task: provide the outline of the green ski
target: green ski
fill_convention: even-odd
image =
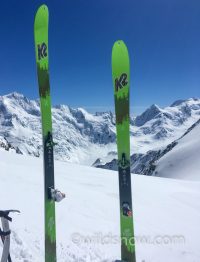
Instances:
[[[129,57],[127,48],[123,41],[117,41],[114,45],[112,51],[112,75],[114,90],[116,121],[117,140],[118,158],[119,185],[120,203],[120,213],[121,235],[121,261],[132,262],[136,262],[135,250],[134,231],[133,223],[132,200],[131,186],[130,163],[130,145],[129,122],[130,122],[129,115],[129,98],[130,76],[130,72]]]
[[[55,213],[55,203],[51,196],[51,189],[54,189],[54,163],[53,150],[52,127],[51,104],[49,76],[48,49],[48,8],[46,5],[42,5],[38,10],[35,17],[34,29],[35,45],[36,58],[38,79],[40,100],[41,111],[42,125],[43,143],[44,161],[44,186],[45,216],[45,262],[56,262],[56,236]]]

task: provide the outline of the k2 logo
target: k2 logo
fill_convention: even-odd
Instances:
[[[42,45],[38,45],[38,60],[40,60],[45,57],[47,57],[47,45],[44,43],[40,44]]]
[[[115,80],[115,88],[116,92],[120,89],[121,89],[128,84],[127,77],[128,77],[126,73],[122,73],[122,74],[119,79],[117,77]]]

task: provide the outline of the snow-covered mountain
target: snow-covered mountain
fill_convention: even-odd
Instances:
[[[53,125],[54,141],[58,144],[55,147],[55,155],[56,159],[90,165],[95,162],[95,166],[99,163],[104,164],[112,160],[116,155],[116,151],[115,116],[110,112],[106,112],[91,114],[81,108],[74,109],[64,105],[54,106],[52,110],[53,116]],[[149,108],[141,115],[131,119],[130,133],[131,137],[131,151],[137,159],[150,150],[154,151],[163,148],[173,141],[178,138],[194,123],[200,118],[200,99],[191,98],[187,100],[178,100],[170,106],[162,109],[158,105],[153,105]],[[4,96],[0,96],[0,141],[0,145],[8,150],[11,148],[18,153],[40,156],[42,152],[41,126],[39,101],[30,100],[21,94],[16,93],[12,93]]]
[[[142,114],[136,117],[133,123],[136,127],[135,137],[132,137],[133,140],[134,138],[137,145],[137,136],[143,138],[143,143],[151,143],[152,141],[154,145],[149,147],[145,147],[143,152],[140,149],[140,154],[157,148],[160,148],[161,144],[164,146],[181,136],[190,126],[200,118],[200,99],[191,98],[186,100],[179,100],[175,102],[170,106],[166,107],[162,109],[156,105],[153,105],[149,108]],[[136,149],[132,151],[135,153]]]
[[[97,154],[101,157],[113,150],[115,138],[114,127],[114,121],[112,113],[108,112],[104,113],[99,113],[94,115],[90,114],[81,108],[75,109],[62,105],[53,108],[53,125],[54,141],[58,144],[55,148],[55,153],[56,159],[65,160],[81,163],[89,163],[97,158]],[[23,154],[27,154],[36,156],[40,156],[42,151],[41,128],[40,110],[39,101],[35,101],[29,100],[21,94],[13,93],[8,95],[0,97],[0,136],[2,141],[6,141]]]
[[[66,194],[66,199],[56,204],[57,238],[57,261],[62,262],[112,262],[120,258],[120,240],[118,176],[117,172],[68,163],[55,160],[55,173],[56,187]],[[132,174],[133,204],[134,224],[136,240],[136,256],[138,262],[200,262],[199,240],[200,230],[199,224],[200,210],[200,181],[188,181],[136,175]],[[0,209],[19,209],[22,214],[12,214],[13,220],[11,224],[11,244],[10,251],[13,262],[39,262],[44,261],[44,243],[43,166],[42,159],[11,153],[0,149],[0,179],[1,183],[0,198]],[[0,248],[2,251],[2,245],[0,241]]]

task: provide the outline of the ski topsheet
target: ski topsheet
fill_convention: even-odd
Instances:
[[[123,41],[117,41],[114,45],[112,51],[112,75],[114,90],[116,121],[117,140],[118,158],[119,185],[120,205],[120,214],[121,236],[121,260],[129,262],[136,262],[135,251],[134,231],[133,222],[132,201],[131,186],[130,163],[130,152],[129,115],[129,99],[130,77],[130,72],[129,57],[127,48]]]
[[[34,29],[36,58],[38,79],[40,100],[41,113],[42,123],[43,147],[44,157],[44,185],[45,217],[45,262],[56,262],[56,237],[55,214],[55,203],[49,196],[49,192],[50,188],[54,188],[54,165],[53,150],[52,127],[51,104],[49,77],[48,49],[48,9],[46,5],[42,5],[38,10],[35,17]]]

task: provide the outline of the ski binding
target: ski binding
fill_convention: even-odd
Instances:
[[[56,202],[59,202],[63,200],[66,196],[66,195],[57,189],[55,189],[51,187],[50,186],[48,194],[49,198],[50,199]]]

